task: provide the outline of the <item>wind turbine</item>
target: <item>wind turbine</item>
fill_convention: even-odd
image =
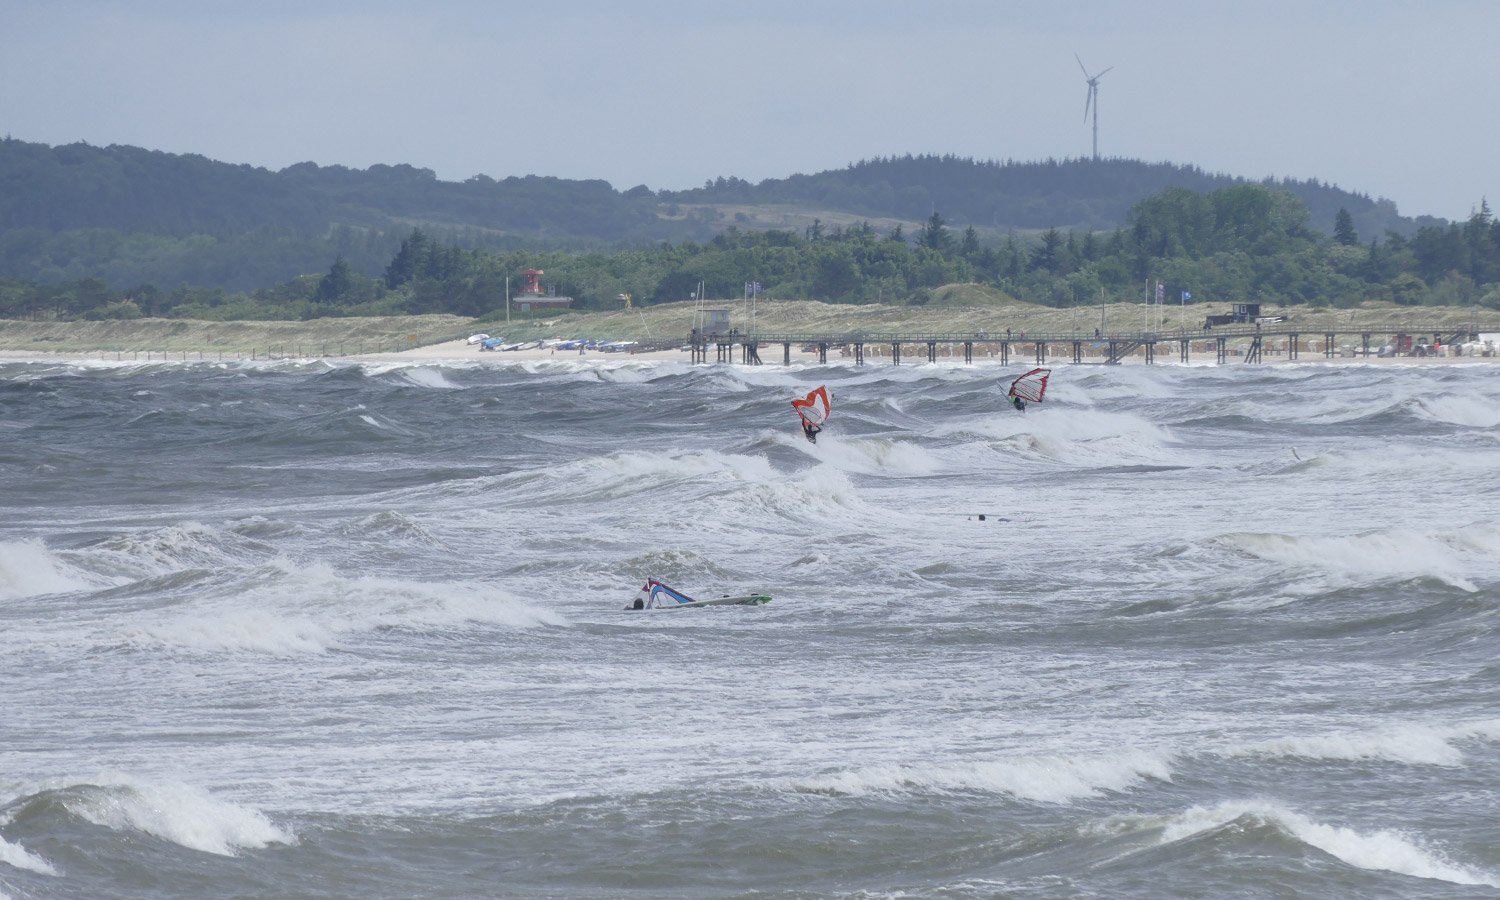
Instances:
[[[1085,76],[1088,87],[1084,117],[1084,121],[1088,121],[1091,107],[1093,112],[1093,159],[1097,161],[1099,157],[1098,150],[1098,130],[1097,111],[1098,105],[1097,96],[1099,79],[1115,67],[1112,66],[1091,76],[1075,52],[1075,56]]]

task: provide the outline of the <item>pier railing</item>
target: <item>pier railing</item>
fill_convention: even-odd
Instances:
[[[1152,331],[1063,331],[1031,332],[1012,330],[997,334],[986,332],[760,332],[694,333],[688,338],[693,362],[707,362],[711,348],[718,362],[733,362],[737,351],[742,363],[761,364],[760,348],[781,345],[784,364],[790,364],[793,345],[817,353],[819,362],[826,362],[829,348],[854,357],[855,365],[864,365],[867,348],[889,348],[892,363],[900,364],[904,348],[915,347],[934,363],[942,346],[950,358],[961,354],[965,362],[972,362],[977,346],[1006,364],[1017,346],[1029,347],[1038,364],[1067,355],[1077,364],[1087,356],[1100,356],[1105,363],[1115,364],[1140,353],[1148,364],[1155,362],[1158,344],[1174,345],[1180,360],[1188,362],[1194,344],[1207,344],[1220,364],[1236,357],[1250,363],[1260,362],[1264,352],[1280,352],[1283,340],[1288,359],[1298,359],[1304,338],[1330,359],[1348,348],[1355,356],[1377,355],[1380,347],[1400,336],[1409,337],[1413,348],[1458,344],[1476,339],[1480,333],[1500,333],[1500,323],[1462,325],[1403,322],[1334,326],[1287,321],[1276,323],[1239,323],[1191,329]]]

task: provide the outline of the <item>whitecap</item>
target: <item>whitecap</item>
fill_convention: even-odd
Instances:
[[[1405,834],[1391,830],[1364,831],[1316,822],[1300,814],[1268,802],[1225,801],[1212,807],[1194,807],[1170,819],[1162,830],[1162,843],[1176,842],[1223,826],[1238,819],[1247,818],[1278,828],[1303,842],[1358,868],[1383,871],[1459,884],[1500,887],[1500,879],[1481,870],[1451,862],[1440,852],[1426,848]]]

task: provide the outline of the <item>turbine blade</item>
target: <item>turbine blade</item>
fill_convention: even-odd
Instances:
[[[1091,86],[1086,96],[1086,101],[1084,113],[1084,121],[1087,122],[1090,108],[1093,101],[1094,94],[1094,90]]]
[[[1111,66],[1102,71],[1093,77],[1095,81],[1100,78],[1109,71],[1110,71],[1115,67]]]
[[[1090,78],[1086,69],[1086,68],[1079,57],[1075,51],[1075,58],[1080,66],[1086,79]]]

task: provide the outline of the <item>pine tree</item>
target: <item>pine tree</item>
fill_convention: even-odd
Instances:
[[[329,272],[320,280],[315,295],[315,300],[324,303],[334,301],[345,295],[353,287],[353,280],[350,267],[340,254],[336,259]]]
[[[942,251],[947,249],[951,240],[943,217],[935,210],[931,215],[927,224],[922,231],[919,241],[920,244],[934,250]]]
[[[1346,209],[1340,208],[1336,214],[1334,226],[1334,237],[1339,244],[1350,246],[1356,245],[1360,243],[1358,235],[1354,227],[1352,217]]]

